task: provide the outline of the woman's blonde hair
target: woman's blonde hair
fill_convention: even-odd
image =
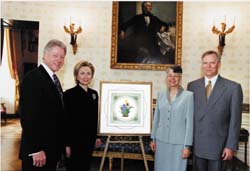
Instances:
[[[95,69],[92,63],[91,63],[87,61],[82,61],[78,62],[74,67],[74,71],[73,73],[74,75],[75,83],[77,84],[80,82],[77,80],[77,76],[81,67],[89,67],[91,69],[92,73],[92,78],[94,75]]]

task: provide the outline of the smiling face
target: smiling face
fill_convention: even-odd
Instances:
[[[221,63],[215,54],[207,54],[209,55],[205,55],[202,59],[202,68],[204,73],[206,77],[211,78],[217,75],[220,67],[221,65]]]
[[[77,79],[80,85],[87,87],[85,86],[87,86],[91,83],[93,76],[93,74],[91,68],[87,66],[82,66],[79,70],[77,75]]]
[[[64,49],[57,46],[55,46],[50,49],[50,50],[45,53],[44,52],[43,61],[53,72],[56,72],[60,70],[64,63],[65,55],[65,51]]]
[[[169,69],[168,73],[167,74],[167,84],[169,88],[175,87],[179,87],[180,86],[181,74],[177,73],[175,73],[174,74],[173,69]]]

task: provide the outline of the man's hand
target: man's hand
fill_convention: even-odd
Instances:
[[[69,158],[70,158],[71,154],[71,149],[68,145],[66,148],[66,157]]]
[[[150,147],[153,152],[157,151],[156,150],[156,143],[152,141],[150,143]]]
[[[160,33],[163,33],[165,31],[166,27],[165,26],[161,26],[160,31]]]
[[[234,151],[233,150],[228,148],[224,148],[222,155],[223,160],[231,160],[234,154]]]
[[[46,155],[44,151],[41,151],[37,153],[32,155],[33,163],[33,165],[37,167],[41,167],[45,166],[46,162]]]
[[[120,36],[121,40],[124,40],[125,38],[125,32],[123,31],[121,31]]]
[[[98,148],[100,147],[101,143],[102,143],[101,138],[97,138],[95,142],[95,147]]]

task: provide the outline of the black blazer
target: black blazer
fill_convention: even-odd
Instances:
[[[97,137],[97,133],[98,113],[98,95],[96,91],[90,88],[89,87],[87,93],[83,88],[78,85],[76,85],[76,86],[64,92],[64,101],[67,118],[67,123],[68,127],[67,128],[68,136],[67,141],[67,145],[71,146],[78,145],[83,145],[87,141],[94,145],[93,143]]]
[[[62,150],[64,146],[63,134],[64,130],[65,122],[65,114],[60,96],[58,92],[54,83],[49,75],[41,64],[39,67],[27,74],[21,83],[20,88],[20,105],[19,112],[21,121],[22,131],[22,136],[20,148],[20,158],[23,159],[27,158],[29,154],[38,152],[44,149],[46,156],[46,160],[53,160],[58,159]]]

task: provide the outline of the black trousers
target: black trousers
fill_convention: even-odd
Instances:
[[[94,141],[93,140],[91,141],[86,141],[76,145],[71,146],[71,157],[67,159],[67,171],[88,171],[90,170],[90,166],[92,155],[92,153],[94,145]]]
[[[57,162],[56,160],[52,161],[46,161],[46,165],[42,167],[37,167],[33,166],[33,161],[32,157],[27,157],[29,158],[22,159],[22,171],[56,171]]]

